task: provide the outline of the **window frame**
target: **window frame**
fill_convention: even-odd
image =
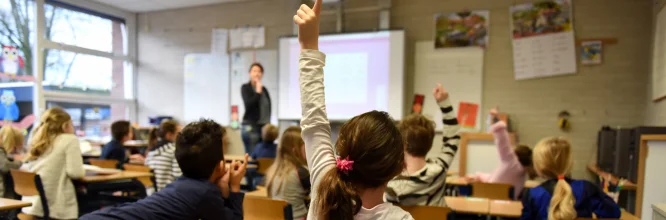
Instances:
[[[36,38],[33,54],[34,57],[44,57],[44,49],[53,49],[107,58],[126,62],[131,65],[131,72],[132,84],[124,86],[131,86],[132,98],[121,98],[90,94],[66,92],[62,91],[50,91],[44,90],[43,85],[45,64],[43,59],[34,59],[33,65],[35,73],[33,108],[37,117],[45,111],[47,101],[92,104],[102,104],[106,105],[115,104],[125,104],[128,109],[128,120],[133,121],[137,121],[136,83],[138,70],[136,61],[137,51],[136,14],[98,3],[90,1],[70,0],[35,0],[35,14],[36,18],[34,23],[36,32],[35,34]],[[71,10],[83,12],[93,15],[113,20],[115,18],[124,19],[125,23],[127,46],[127,54],[116,54],[112,52],[101,51],[55,42],[45,38],[46,27],[45,22],[46,18],[45,5],[47,4]]]

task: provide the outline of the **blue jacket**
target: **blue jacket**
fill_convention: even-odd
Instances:
[[[183,176],[167,186],[167,187],[145,198],[134,203],[129,203],[123,204],[117,207],[108,208],[82,216],[80,219],[85,220],[133,220],[144,219],[148,220],[163,219],[195,220],[200,219],[204,220],[213,219],[227,219],[225,220],[243,219],[243,204],[244,194],[231,192],[228,199],[223,199],[221,190],[216,185],[208,180],[201,180],[189,178]]]
[[[275,143],[271,142],[261,142],[256,145],[256,146],[250,156],[251,156],[252,159],[265,158],[276,158],[276,154],[277,146]]]
[[[570,184],[575,199],[575,203],[574,207],[577,212],[577,217],[582,218],[591,218],[593,212],[599,218],[620,218],[621,214],[619,206],[597,186],[590,182],[583,180],[575,180],[567,178],[566,181]],[[536,220],[538,219],[547,220],[548,214],[548,210],[557,179],[552,179],[543,183],[538,187],[527,190],[523,196],[522,200],[523,206],[522,215],[520,219],[526,219]]]
[[[118,162],[117,167],[118,169],[122,169],[123,164],[128,160],[126,153],[126,149],[124,147],[122,141],[112,140],[106,144],[102,147],[102,152],[100,156],[100,159],[106,159],[117,160]]]

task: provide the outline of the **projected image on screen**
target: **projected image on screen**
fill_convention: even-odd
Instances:
[[[384,31],[380,32],[345,34],[322,36],[319,42],[319,49],[326,54],[326,65],[324,69],[324,78],[328,116],[330,120],[347,120],[359,114],[372,110],[387,111],[397,120],[402,116],[403,90],[404,31]],[[296,120],[301,118],[298,62],[300,51],[300,46],[296,38],[281,38],[280,43],[279,105],[278,118],[283,119],[292,119]]]

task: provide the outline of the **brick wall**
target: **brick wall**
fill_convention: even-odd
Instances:
[[[597,66],[580,66],[577,75],[520,81],[514,81],[512,62],[512,51],[509,30],[509,6],[516,3],[533,2],[528,0],[393,0],[391,11],[391,28],[403,28],[407,31],[406,68],[406,97],[411,97],[413,90],[414,61],[413,56],[415,42],[432,39],[433,14],[468,9],[491,9],[490,40],[485,59],[483,106],[501,105],[503,111],[508,112],[522,144],[534,145],[541,138],[554,135],[569,137],[573,141],[575,162],[574,177],[588,177],[584,166],[591,159],[596,147],[596,133],[602,125],[625,126],[641,125],[647,112],[646,107],[647,94],[644,89],[650,72],[652,0],[574,0],[574,18],[576,38],[617,38],[620,43],[604,48],[604,64]],[[211,28],[230,28],[236,25],[266,25],[267,48],[277,49],[277,36],[292,34],[291,19],[298,5],[291,0],[257,0],[251,1],[139,14],[139,66],[138,87],[139,119],[144,122],[148,116],[163,114],[182,116],[183,88],[182,84],[183,58],[186,53],[201,53],[210,52]],[[345,3],[350,12],[345,15],[345,31],[371,30],[378,26],[378,12],[362,12],[364,8],[376,5],[377,0],[352,0]],[[557,113],[567,109],[571,114],[572,130],[568,133],[561,132],[557,127]],[[322,32],[332,32],[335,28],[335,16],[328,15],[322,18]]]

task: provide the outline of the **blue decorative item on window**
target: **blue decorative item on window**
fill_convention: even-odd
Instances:
[[[2,90],[2,95],[0,95],[0,101],[2,105],[1,107],[0,105],[0,118],[1,116],[4,121],[14,121],[18,120],[19,116],[19,109],[17,104],[16,103],[16,98],[13,90]]]

